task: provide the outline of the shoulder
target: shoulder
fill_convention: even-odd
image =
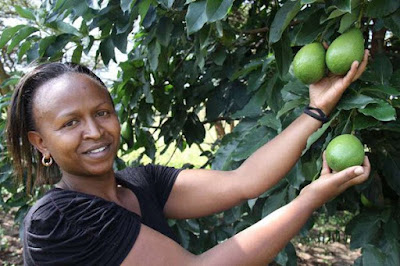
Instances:
[[[61,189],[54,189],[49,192],[34,205],[25,217],[24,226],[24,246],[26,258],[37,263],[61,259],[64,263],[84,263],[101,258],[105,261],[121,261],[128,251],[126,247],[132,246],[140,230],[140,218],[135,214],[121,207],[116,204],[94,196]],[[83,257],[87,259],[82,261]]]
[[[181,170],[173,167],[164,166],[155,164],[148,164],[143,166],[131,167],[127,167],[124,169],[116,172],[116,176],[121,179],[130,183],[138,184],[143,183],[155,183],[159,181],[157,180],[164,179],[174,179],[178,175]]]

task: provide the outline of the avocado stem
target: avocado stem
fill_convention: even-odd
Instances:
[[[365,7],[364,0],[362,0],[360,3],[360,11],[357,21],[355,25],[355,27],[360,29],[362,25],[362,20],[365,9]]]

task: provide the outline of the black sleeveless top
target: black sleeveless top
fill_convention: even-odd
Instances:
[[[132,248],[139,233],[142,223],[177,241],[163,214],[163,209],[178,174],[180,170],[173,168],[154,165],[141,166],[143,167],[127,168],[116,173],[117,183],[133,191],[139,201],[141,216],[115,203],[96,196],[74,191],[55,188],[48,191],[41,199],[37,201],[27,214],[24,220],[24,233],[23,237],[24,255],[24,265],[120,265]]]

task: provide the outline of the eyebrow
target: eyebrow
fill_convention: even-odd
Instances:
[[[72,116],[74,116],[78,113],[77,110],[71,110],[73,111],[68,111],[64,112],[62,111],[58,116],[57,114],[56,118],[62,118]],[[111,104],[109,105],[114,106],[108,101],[104,101],[93,107],[93,109],[96,109],[105,104]]]

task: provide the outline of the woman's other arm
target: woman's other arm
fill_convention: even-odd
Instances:
[[[185,250],[175,242],[159,233],[143,225],[134,246],[122,265],[237,265],[265,265],[273,260],[277,254],[298,232],[306,222],[313,211],[351,186],[362,183],[368,178],[370,170],[369,160],[365,158],[363,167],[359,166],[351,167],[337,173],[332,174],[324,158],[321,177],[303,189],[298,197],[288,204],[272,213],[257,223],[242,231],[226,241],[199,255],[194,255]]]

